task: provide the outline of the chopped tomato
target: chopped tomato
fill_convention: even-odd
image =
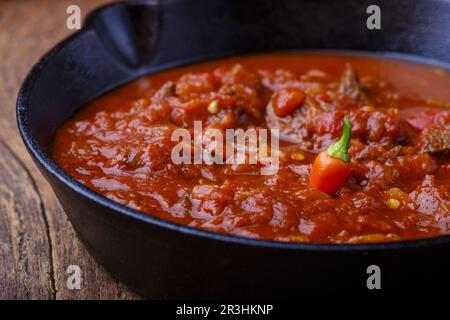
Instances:
[[[413,128],[419,131],[423,130],[427,127],[436,124],[440,125],[442,121],[443,122],[449,122],[449,112],[446,111],[442,111],[438,109],[424,108],[415,108],[408,110],[408,114],[405,116],[404,120]]]
[[[294,111],[294,110],[303,105],[306,97],[305,93],[301,90],[292,88],[284,89],[279,90],[273,95],[272,104],[275,112],[279,117],[283,117],[288,115]]]

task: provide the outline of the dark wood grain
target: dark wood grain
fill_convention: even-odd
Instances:
[[[71,32],[66,27],[66,7],[71,4],[80,5],[83,17],[91,9],[110,1],[98,0],[78,0],[74,1],[48,0],[1,0],[0,6],[0,208],[0,299],[136,299],[140,297],[114,279],[90,257],[86,250],[76,237],[72,228],[49,185],[38,171],[25,149],[16,128],[15,109],[15,101],[20,84],[30,68],[46,51]],[[69,290],[66,285],[67,277],[66,270],[68,265],[80,265],[82,273],[81,290]]]

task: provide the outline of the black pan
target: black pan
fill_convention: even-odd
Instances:
[[[146,74],[191,62],[247,52],[313,48],[317,49],[360,50],[375,53],[392,52],[409,54],[450,63],[450,2],[434,0],[375,0],[381,9],[382,30],[368,30],[366,26],[366,9],[373,1],[273,0],[219,0],[211,1],[187,0],[166,2],[143,1],[114,4],[99,9],[90,14],[83,29],[56,46],[35,65],[25,80],[18,96],[17,109],[18,126],[26,146],[39,168],[51,184],[79,237],[95,259],[115,276],[150,298],[293,298],[317,296],[405,296],[440,295],[449,287],[450,236],[393,243],[355,245],[309,244],[263,241],[207,232],[165,221],[123,206],[88,189],[67,174],[53,162],[49,154],[49,146],[55,129],[86,103],[113,88]],[[378,265],[381,270],[381,290],[367,290],[368,265]]]

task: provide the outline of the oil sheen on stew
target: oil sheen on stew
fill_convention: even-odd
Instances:
[[[396,241],[450,234],[450,74],[439,68],[391,59],[318,53],[314,54],[281,53],[242,56],[196,64],[147,76],[115,90],[87,105],[57,130],[52,149],[54,159],[64,170],[91,189],[113,200],[151,215],[204,230],[261,239],[296,242],[329,243],[359,243]],[[280,135],[280,167],[275,175],[261,175],[258,164],[173,164],[170,151],[177,142],[171,141],[171,133],[178,128],[192,129],[194,120],[201,120],[204,128],[278,128]],[[350,176],[337,191],[330,194],[309,186],[312,165],[317,155],[341,137],[343,117],[348,117],[352,128],[349,152]]]

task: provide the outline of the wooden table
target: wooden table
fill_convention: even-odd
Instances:
[[[51,188],[38,171],[24,147],[16,127],[15,106],[17,94],[20,84],[31,67],[46,51],[71,32],[66,27],[66,7],[71,4],[80,5],[82,17],[93,8],[110,1],[102,0],[1,0],[0,5],[0,190],[0,299],[135,299],[140,297],[118,281],[112,279],[110,275],[90,257],[85,248],[78,240]],[[67,286],[68,275],[66,271],[69,265],[78,265],[82,269],[81,290],[69,290]]]

